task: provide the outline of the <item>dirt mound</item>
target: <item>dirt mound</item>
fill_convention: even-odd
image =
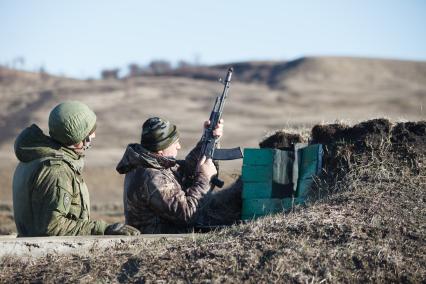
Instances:
[[[372,146],[379,146],[381,141],[391,133],[392,124],[387,119],[375,119],[369,121],[363,122],[352,127],[341,124],[319,125],[314,126],[312,130],[312,143],[319,143],[327,145],[343,142],[350,143],[355,143],[358,150],[360,151],[364,151],[368,148],[367,144],[372,143]]]
[[[425,164],[420,163],[421,157],[424,157],[426,154],[426,121],[422,121],[418,122],[412,122],[398,123],[392,130],[391,142],[392,142],[393,151],[399,158],[401,160],[409,164],[409,166],[419,172],[421,167],[425,167]]]
[[[280,130],[275,132],[275,133],[264,139],[259,143],[259,147],[262,148],[271,148],[283,150],[289,150],[294,149],[294,144],[303,142],[303,139],[301,135],[296,133],[288,133],[282,130]]]
[[[423,160],[426,153],[426,122],[422,121],[416,122],[398,123],[394,125],[387,119],[375,119],[357,124],[351,127],[343,124],[317,125],[312,128],[312,143],[319,143],[324,145],[324,174],[328,182],[332,182],[349,171],[350,166],[354,164],[368,164],[373,159],[394,159],[398,165],[407,163],[412,172],[419,172],[422,165],[419,161]]]

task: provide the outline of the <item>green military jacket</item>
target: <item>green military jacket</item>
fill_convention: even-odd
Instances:
[[[17,138],[14,146],[16,156],[20,162],[15,171],[13,179],[13,204],[15,221],[19,236],[47,236],[70,235],[90,235],[103,234],[108,224],[102,221],[96,221],[90,220],[90,203],[88,190],[81,173],[84,165],[83,158],[70,149],[63,147],[44,134],[40,128],[33,124],[22,132]]]

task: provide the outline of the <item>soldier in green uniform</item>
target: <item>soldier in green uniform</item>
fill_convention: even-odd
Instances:
[[[13,179],[13,202],[15,223],[20,237],[29,236],[91,235],[113,234],[118,235],[138,235],[139,231],[133,227],[119,223],[109,224],[103,221],[90,220],[90,203],[88,190],[82,175],[84,163],[84,151],[90,147],[91,139],[95,138],[96,115],[87,105],[76,101],[68,101],[60,104],[53,109],[49,116],[49,136],[45,135],[39,127],[34,124],[22,131],[15,141],[14,148],[16,156],[20,162],[15,171]]]

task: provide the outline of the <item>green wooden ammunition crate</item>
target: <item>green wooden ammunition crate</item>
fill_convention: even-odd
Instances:
[[[320,172],[322,165],[323,150],[321,144],[314,144],[298,150],[298,154],[300,158],[299,161],[299,178],[303,179],[307,177],[311,177],[318,174]]]
[[[244,154],[243,165],[252,165],[250,166],[259,165],[272,165],[274,160],[274,156],[276,151],[275,149],[267,149],[249,148],[245,148],[244,150]]]
[[[273,168],[272,164],[270,165],[264,165],[266,166],[260,165],[243,165],[242,170],[242,178],[244,183],[247,182],[265,182],[272,181],[273,175]]]
[[[322,144],[312,144],[301,149],[298,151],[301,151],[302,157],[302,161],[306,163],[311,162],[318,161],[321,155],[322,158],[323,149],[322,148]]]
[[[300,205],[304,205],[305,203],[305,199],[303,198],[302,198],[297,197],[293,198],[293,206]]]
[[[313,185],[314,181],[314,177],[320,173],[322,166],[323,149],[321,144],[315,144],[303,148],[298,150],[297,154],[298,156],[298,170],[297,187],[295,196],[304,199],[306,198]]]
[[[243,187],[242,196],[242,220],[248,220],[267,215],[290,210],[293,206],[304,203],[307,194],[313,183],[313,177],[320,172],[322,164],[322,145],[312,145],[308,146],[299,144],[296,148],[296,154],[292,151],[286,151],[274,149],[245,149],[242,172]]]
[[[285,184],[279,184],[273,181],[269,181],[267,182],[244,182],[243,185],[242,195],[242,199],[253,199],[276,198],[283,198],[292,197],[293,193],[293,183]]]
[[[264,183],[273,182],[277,184],[287,184],[291,183],[293,158],[294,154],[288,151],[273,149],[253,149],[249,148],[244,150],[244,157],[242,171],[242,178],[244,183],[250,182]]]
[[[254,199],[271,198],[273,193],[272,186],[272,182],[270,181],[268,182],[245,182],[243,185],[242,195],[242,199]]]
[[[314,184],[314,179],[312,178],[306,178],[308,179],[299,180],[297,186],[297,190],[295,196],[302,199],[306,199],[310,193]]]

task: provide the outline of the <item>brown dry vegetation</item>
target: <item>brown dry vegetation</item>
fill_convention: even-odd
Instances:
[[[95,281],[128,282],[142,282],[154,280],[164,280],[174,282],[279,282],[308,283],[374,282],[387,283],[391,282],[420,283],[426,280],[426,197],[426,153],[425,148],[426,122],[390,124],[388,120],[373,120],[350,127],[343,125],[317,125],[312,132],[313,141],[325,143],[325,170],[314,191],[309,206],[295,208],[290,212],[268,217],[216,231],[184,241],[171,241],[159,240],[148,245],[138,239],[115,247],[107,251],[93,251],[89,257],[51,255],[35,260],[2,258],[0,278],[3,282],[45,281],[50,282],[91,282]]]
[[[403,120],[417,121],[425,119],[426,93],[426,63],[346,58],[307,58],[283,63],[264,62],[238,65],[225,111],[226,131],[222,147],[257,147],[259,138],[271,131],[276,134],[266,138],[260,146],[284,148],[302,139],[325,144],[325,166],[307,207],[298,207],[286,214],[281,214],[229,227],[184,241],[158,241],[148,244],[139,239],[102,251],[93,250],[89,256],[65,255],[51,255],[38,259],[4,258],[0,260],[0,282],[131,282],[153,280],[189,282],[322,282],[396,282],[419,283],[426,280],[426,211],[425,122],[411,122],[394,124],[382,119],[361,123],[352,127],[341,123],[319,124],[323,121],[358,121],[383,116],[395,121]],[[200,136],[200,125],[207,117],[213,102],[221,87],[210,80],[226,70],[223,65],[207,70],[209,80],[193,80],[192,76],[132,78],[108,81],[89,80],[85,81],[0,69],[0,234],[15,231],[11,209],[11,180],[16,161],[12,150],[13,140],[22,128],[34,122],[46,130],[48,112],[58,102],[71,99],[84,101],[97,111],[99,124],[95,147],[88,153],[86,172],[95,218],[100,217],[112,222],[123,221],[121,199],[122,178],[113,170],[127,143],[138,141],[141,123],[150,115],[164,116],[176,122],[180,128],[185,154]],[[239,217],[239,192],[241,185],[237,183],[228,190],[216,194],[205,211],[209,224],[231,223]],[[241,163],[222,163],[223,176],[230,185],[237,177]],[[295,129],[290,136],[287,131],[274,131],[278,128]],[[317,124],[308,135],[300,129],[309,129]]]

